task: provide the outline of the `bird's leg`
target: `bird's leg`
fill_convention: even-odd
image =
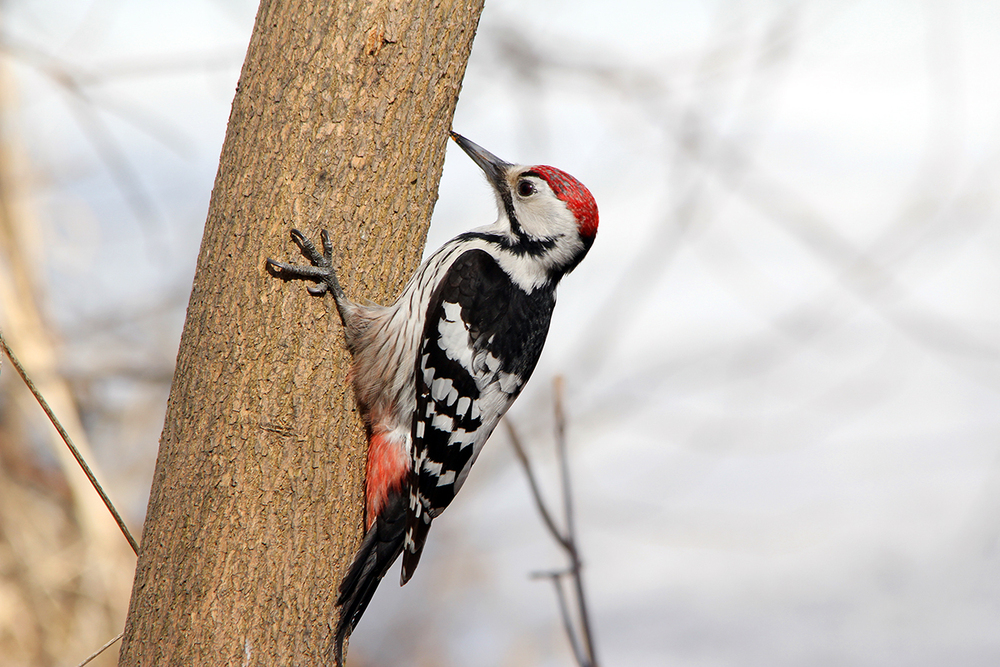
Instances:
[[[333,244],[326,229],[321,232],[321,237],[323,248],[322,254],[298,229],[293,229],[289,232],[292,238],[299,247],[302,254],[311,262],[313,266],[297,265],[276,261],[270,258],[266,260],[268,266],[277,274],[285,276],[289,279],[298,279],[315,280],[320,284],[306,289],[315,296],[321,296],[329,291],[335,298],[338,303],[345,297],[332,264]]]

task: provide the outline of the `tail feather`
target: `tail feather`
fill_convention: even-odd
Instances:
[[[407,518],[406,534],[404,542],[405,548],[400,579],[400,586],[405,585],[411,578],[418,564],[430,526],[430,517],[425,514],[418,516],[412,513]]]
[[[391,492],[377,518],[365,536],[352,564],[341,584],[337,603],[341,608],[336,635],[335,664],[339,667],[343,666],[343,644],[356,626],[371,600],[381,580],[402,551],[406,522],[406,500],[400,491]]]

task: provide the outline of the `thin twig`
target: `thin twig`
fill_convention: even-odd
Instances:
[[[89,663],[114,644],[123,638],[124,630],[105,644],[94,653],[88,657],[82,662],[77,665],[77,667],[83,667]]]
[[[69,107],[84,133],[90,141],[108,170],[136,219],[141,223],[151,220],[159,224],[160,216],[153,197],[146,189],[136,168],[106,123],[98,113],[94,103],[81,90],[72,90],[73,96],[70,101]]]
[[[568,542],[556,525],[543,499],[534,473],[515,427],[510,419],[505,419],[504,424],[506,425],[511,442],[517,456],[527,476],[530,488],[538,510],[546,526],[553,537],[565,550],[569,548]]]
[[[576,544],[576,536],[568,452],[566,437],[566,421],[563,406],[564,382],[562,376],[556,376],[553,383],[554,393],[556,428],[556,444],[562,475],[565,520],[567,531],[567,548],[572,564],[572,573],[579,610],[581,630],[585,642],[589,660],[587,664],[593,667],[597,665],[589,612],[583,583],[582,566]]]
[[[115,116],[155,139],[182,158],[188,158],[192,153],[192,140],[186,134],[158,116],[139,106],[118,100],[105,94],[94,96],[93,87],[109,79],[109,66],[102,66],[96,69],[85,69],[76,64],[71,64],[56,57],[41,49],[0,34],[0,53],[6,53],[21,63],[36,70],[73,97]],[[141,65],[131,63],[123,67],[130,67],[135,75],[142,75]]]
[[[579,640],[573,627],[568,603],[566,599],[566,595],[562,585],[562,575],[568,573],[550,573],[548,576],[552,582],[555,589],[558,602],[565,629],[578,664],[582,666],[593,667],[593,660],[588,661],[584,654]]]
[[[537,573],[532,577],[543,577],[551,579],[555,587],[561,616],[573,653],[580,667],[597,667],[596,654],[582,574],[582,564],[577,547],[570,471],[566,434],[566,420],[563,405],[563,381],[560,376],[554,380],[556,443],[561,475],[566,532],[559,529],[543,498],[525,449],[515,428],[509,419],[504,420],[516,455],[526,474],[531,492],[543,522],[555,540],[567,554],[570,561],[569,570]],[[567,576],[572,578],[578,610],[580,630],[575,629],[561,580]]]
[[[81,82],[82,71],[41,50],[12,40],[7,36],[0,36],[0,52],[6,52],[50,78],[69,95],[70,109],[74,114],[82,131],[95,148],[136,219],[145,226],[148,221],[159,223],[161,218],[153,197],[146,189],[127,154],[99,114],[99,105],[90,95]],[[183,156],[185,151],[177,140],[178,133],[168,130],[174,137],[166,137],[163,123],[156,128],[149,123],[148,114],[142,115],[118,106],[104,104],[105,109],[138,127]]]
[[[572,542],[575,538],[575,526],[570,477],[565,432],[565,414],[563,408],[563,380],[562,376],[556,376],[553,381],[554,405],[556,444],[557,455],[559,460],[562,480],[564,513],[568,540]]]
[[[138,556],[138,545],[118,512],[66,431],[44,398],[40,393],[11,349],[0,331],[0,345],[16,370],[66,444],[72,454],[113,517],[122,533],[128,542],[134,553]]]

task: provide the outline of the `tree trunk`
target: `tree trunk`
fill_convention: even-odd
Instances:
[[[362,490],[366,445],[346,375],[348,359],[333,299],[309,297],[301,282],[285,283],[264,271],[267,256],[302,261],[287,233],[294,226],[313,239],[323,227],[331,231],[342,284],[349,295],[385,303],[394,298],[418,264],[439,181],[450,124],[483,0],[398,0],[316,3],[299,0],[262,0],[237,90],[206,224],[159,449],[120,660],[120,665],[316,665],[328,663],[337,616],[337,588],[362,535]]]

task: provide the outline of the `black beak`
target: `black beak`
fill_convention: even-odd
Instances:
[[[473,142],[451,130],[451,137],[472,159],[485,173],[490,182],[498,192],[504,192],[507,188],[505,177],[506,171],[511,165]]]

